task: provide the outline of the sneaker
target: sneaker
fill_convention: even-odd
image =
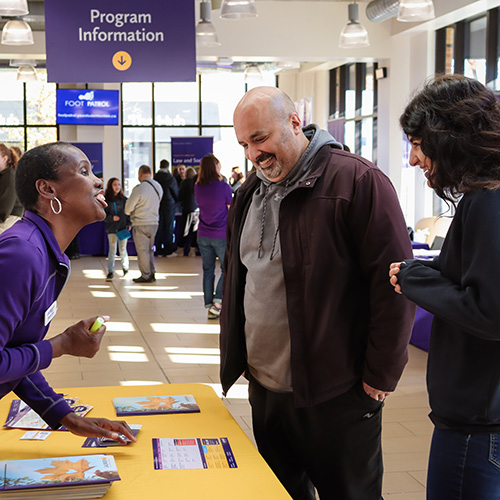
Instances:
[[[123,277],[125,277],[128,273],[128,269],[124,269],[123,272]]]
[[[138,283],[151,283],[155,281],[157,281],[156,280],[154,276],[151,278],[147,279],[142,276],[133,279],[133,282]]]
[[[112,281],[114,277],[114,273],[113,272],[109,272],[106,277],[106,282],[110,282]]]
[[[215,319],[219,318],[221,311],[221,307],[214,304],[209,308],[208,313],[208,319]]]

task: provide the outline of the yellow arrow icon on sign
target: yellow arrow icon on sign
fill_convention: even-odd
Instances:
[[[130,68],[130,67],[132,63],[132,57],[127,52],[123,51],[119,51],[114,54],[112,60],[113,65],[117,70],[124,71]]]

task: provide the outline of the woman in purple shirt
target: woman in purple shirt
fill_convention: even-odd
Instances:
[[[64,251],[83,226],[105,218],[105,204],[102,182],[93,174],[91,164],[83,152],[70,144],[59,142],[36,147],[24,154],[19,162],[16,174],[16,189],[19,200],[26,209],[24,218],[0,235],[0,275],[3,281],[0,290],[0,398],[12,391],[32,408],[55,430],[63,425],[74,434],[85,436],[101,436],[124,442],[121,433],[135,441],[126,423],[99,418],[84,418],[74,413],[62,396],[53,390],[40,371],[50,365],[53,359],[66,354],[91,358],[97,353],[105,330],[104,326],[92,334],[90,329],[96,317],[83,320],[48,340],[44,339],[51,322],[57,311],[57,299],[69,276],[69,261]]]
[[[202,157],[198,179],[195,185],[195,197],[200,210],[200,218],[198,232],[198,246],[201,253],[203,266],[203,289],[205,306],[208,310],[208,319],[217,319],[220,314],[222,302],[222,288],[223,278],[222,271],[226,242],[226,228],[228,208],[232,200],[232,192],[230,186],[222,180],[220,173],[221,166],[219,161],[212,153]],[[216,258],[219,257],[221,274],[214,293],[215,272]]]

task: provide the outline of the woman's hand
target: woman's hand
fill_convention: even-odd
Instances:
[[[400,295],[402,292],[401,287],[398,283],[397,274],[399,273],[401,266],[404,262],[395,262],[397,263],[392,263],[390,266],[389,274],[390,280],[391,285],[395,288],[395,292],[399,293]]]
[[[78,416],[73,412],[66,414],[59,422],[66,427],[69,431],[78,436],[97,437],[104,437],[126,444],[127,442],[122,436],[122,434],[133,442],[137,441],[130,428],[125,421],[113,421],[103,418],[90,418]]]
[[[76,324],[69,327],[64,332],[48,340],[52,344],[53,352],[53,358],[59,357],[65,354],[81,357],[93,358],[98,351],[102,338],[106,330],[104,324],[96,333],[91,333],[90,329],[97,317],[82,320]],[[109,316],[102,316],[105,321],[109,320]]]

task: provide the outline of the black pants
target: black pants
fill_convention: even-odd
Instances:
[[[364,391],[360,382],[344,394],[316,406],[305,408],[294,408],[293,397],[290,393],[277,393],[267,390],[252,379],[249,388],[249,397],[252,408],[253,430],[259,451],[294,500],[314,500],[314,486],[318,491],[321,500],[380,500],[383,470],[381,442],[381,411],[383,404],[372,399]]]
[[[174,241],[174,206],[170,209],[166,209],[160,210],[159,217],[159,224],[155,239],[156,254],[165,256],[173,253],[175,249],[173,239]]]

